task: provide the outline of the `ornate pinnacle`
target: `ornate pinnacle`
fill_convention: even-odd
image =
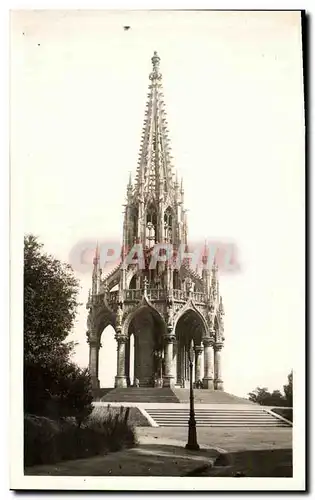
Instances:
[[[94,266],[96,266],[99,262],[99,248],[98,241],[95,249],[95,255],[93,261]]]
[[[204,268],[207,268],[208,260],[208,247],[207,240],[205,240],[204,245],[204,249],[202,257],[202,261]]]
[[[178,173],[176,170],[175,179],[175,186],[177,190],[179,186],[178,177]]]
[[[158,72],[160,60],[160,58],[157,53],[158,52],[154,51],[154,54],[152,58],[151,59],[153,66],[153,70],[154,72]]]
[[[132,194],[132,183],[131,172],[129,172],[129,180],[127,186],[127,198],[129,198]]]
[[[151,59],[153,66],[153,70],[151,74],[150,75],[150,80],[159,80],[161,79],[161,75],[159,71],[159,69],[160,57],[158,56],[156,51],[155,51],[153,56]]]

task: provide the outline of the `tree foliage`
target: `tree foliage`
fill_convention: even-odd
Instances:
[[[288,406],[293,407],[293,372],[292,370],[288,376],[288,384],[284,385],[284,388],[283,386],[285,396],[287,403]]]
[[[79,286],[70,266],[62,263],[58,260],[42,251],[42,246],[33,235],[27,235],[24,240],[24,407],[26,412],[56,418],[71,416],[75,417],[80,425],[82,420],[92,409],[91,405],[92,397],[89,373],[85,369],[81,369],[69,360],[74,348],[73,342],[68,342],[67,338],[73,327],[78,305],[77,298]]]
[[[266,387],[258,387],[253,391],[249,395],[249,400],[262,405],[271,406],[285,406],[292,407],[293,402],[292,397],[292,391],[293,373],[291,372],[288,376],[288,384],[284,386],[284,395],[278,390],[274,390],[271,394]]]
[[[47,363],[49,359],[53,360],[57,357],[67,357],[73,348],[73,343],[65,342],[72,329],[78,305],[77,298],[79,286],[70,266],[61,262],[49,255],[42,253],[42,246],[33,235],[27,235],[24,240],[24,345],[26,361]]]

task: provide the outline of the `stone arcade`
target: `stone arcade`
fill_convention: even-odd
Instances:
[[[207,250],[205,246],[201,273],[193,269],[187,258],[182,261],[180,266],[173,265],[173,261],[158,261],[154,267],[149,265],[156,244],[171,244],[175,251],[184,245],[187,253],[187,216],[184,207],[183,182],[179,183],[172,168],[166,118],[163,99],[159,57],[155,51],[152,59],[153,69],[149,76],[150,80],[137,173],[134,183],[129,179],[124,216],[122,262],[103,279],[100,261],[100,254],[97,248],[93,264],[92,289],[87,303],[88,319],[89,366],[94,389],[99,389],[99,354],[101,335],[106,326],[112,325],[116,332],[117,350],[117,374],[115,378],[115,387],[127,387],[135,383],[140,386],[171,387],[175,385],[185,387],[189,379],[188,351],[193,343],[194,353],[194,384],[210,390],[223,390],[221,371],[221,352],[224,340],[223,309],[222,298],[219,293],[218,269],[214,262],[208,265]],[[141,266],[134,262],[123,266],[126,253],[136,244],[143,248],[145,265]],[[130,361],[133,357],[134,363],[134,379],[130,380]],[[130,357],[131,347],[134,352]]]

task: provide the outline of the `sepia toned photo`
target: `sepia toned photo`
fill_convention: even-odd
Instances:
[[[305,220],[305,128],[303,39],[306,20],[302,11],[238,11],[12,10],[10,17],[11,343],[11,488],[38,490],[206,490],[301,491],[305,489]]]

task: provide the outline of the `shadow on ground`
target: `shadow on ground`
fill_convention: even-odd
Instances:
[[[193,471],[199,472],[212,465],[219,453],[214,449],[202,449],[196,452],[188,451],[184,447],[164,444],[143,444],[138,447],[106,455],[62,462],[52,465],[43,465],[26,468],[24,474],[29,475],[78,476],[184,476]]]
[[[196,476],[237,477],[293,477],[292,456],[292,450],[288,449],[265,449],[263,450],[254,450],[229,453],[218,456],[213,466],[191,474]]]

